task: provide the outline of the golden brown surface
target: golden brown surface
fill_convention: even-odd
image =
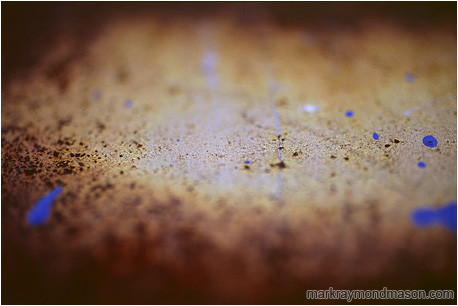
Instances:
[[[150,5],[130,10],[98,7],[92,14],[90,36],[74,28],[90,10],[85,8],[56,35],[51,48],[21,75],[9,75],[2,88],[2,274],[4,303],[306,303],[305,290],[331,287],[342,289],[456,289],[456,234],[438,226],[422,229],[411,224],[411,212],[421,206],[440,206],[457,198],[456,117],[456,17],[441,6],[425,17],[429,7],[412,11],[404,7],[376,11],[351,5],[326,8],[325,4],[278,6],[233,4],[206,9],[189,4],[183,8]],[[25,217],[35,201],[58,185],[64,188],[45,227],[30,227]],[[434,134],[439,144],[434,149],[422,145],[422,138]],[[302,109],[306,103],[321,107],[312,115]],[[427,162],[425,170],[416,166],[419,160]],[[407,17],[399,20],[398,10],[405,10]],[[300,24],[300,12],[311,21]],[[413,82],[406,81],[406,72],[414,76]],[[381,136],[378,142],[371,137],[375,131]],[[344,116],[348,109],[355,113],[351,118]],[[280,163],[278,146],[285,166]]]

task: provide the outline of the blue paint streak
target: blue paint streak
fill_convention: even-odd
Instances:
[[[345,116],[348,117],[353,117],[354,113],[353,115],[353,111],[349,110],[345,112]]]
[[[249,160],[245,160],[244,163],[246,164],[250,164],[250,161]]]
[[[378,140],[379,139],[379,135],[377,133],[373,133],[373,138],[374,140]]]
[[[419,208],[412,213],[412,220],[416,226],[421,227],[427,227],[432,225],[437,222],[437,215],[435,209],[431,208]]]
[[[430,135],[423,137],[423,143],[425,146],[432,147],[436,147],[438,144],[438,142],[436,138]]]
[[[99,90],[95,90],[92,94],[92,98],[95,100],[99,100],[101,96],[101,92]]]
[[[409,72],[405,74],[405,79],[408,83],[412,83],[414,81],[414,77],[412,73],[410,72]]]
[[[444,227],[448,229],[456,232],[457,230],[457,202],[455,201],[447,204],[441,208],[439,208],[438,213],[440,219]]]
[[[417,226],[422,228],[431,226],[439,224],[451,231],[457,232],[457,201],[452,201],[439,208],[419,208],[415,210],[412,214],[411,218],[413,223]]]
[[[426,168],[426,163],[425,163],[421,161],[419,162],[417,163],[419,164],[417,164],[419,168]]]
[[[44,224],[47,220],[50,214],[52,205],[57,197],[61,194],[63,188],[59,186],[51,191],[46,195],[39,199],[30,210],[27,216],[28,223],[32,226],[38,226]]]
[[[130,99],[126,101],[124,105],[126,109],[127,108],[129,109],[133,107],[133,103],[132,100],[130,100]]]

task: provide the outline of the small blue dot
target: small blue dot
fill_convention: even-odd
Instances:
[[[374,140],[378,140],[379,139],[379,135],[377,133],[373,133],[373,138]]]
[[[437,139],[430,135],[423,137],[423,143],[425,146],[432,147],[436,147],[438,143]]]
[[[245,163],[246,164],[250,164],[250,161],[249,160],[245,160],[244,164]]]
[[[414,81],[414,77],[412,73],[410,72],[409,72],[405,74],[405,78],[408,83],[412,83]]]
[[[131,109],[129,108],[132,108],[133,104],[132,100],[128,99],[130,100],[126,100],[125,105],[124,104],[125,108]]]
[[[177,142],[180,142],[180,139],[176,139]]]
[[[425,163],[421,161],[419,162],[417,163],[419,164],[417,164],[419,168],[426,168],[426,163]]]
[[[353,117],[353,111],[349,110],[345,112],[345,116],[349,117]]]

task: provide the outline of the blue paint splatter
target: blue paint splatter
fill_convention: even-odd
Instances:
[[[95,100],[99,100],[101,96],[101,92],[99,90],[95,90],[92,94],[92,98]]]
[[[374,140],[378,140],[379,139],[379,135],[377,133],[373,133],[373,138]]]
[[[430,135],[423,137],[423,143],[425,146],[432,147],[436,147],[438,143],[437,139]]]
[[[176,139],[177,142],[180,142],[180,139]]]
[[[408,83],[412,83],[414,81],[414,77],[412,73],[410,72],[409,72],[405,74],[405,79]]]
[[[421,161],[419,162],[417,163],[419,164],[417,164],[419,168],[426,168],[426,163]]]
[[[245,160],[244,163],[246,164],[250,164],[250,161],[249,160]]]
[[[440,224],[449,230],[456,232],[457,230],[457,201],[452,201],[439,208],[418,208],[413,212],[411,217],[414,224],[419,227],[427,227],[435,225]]]
[[[353,115],[353,111],[349,110],[345,112],[345,116],[348,117],[353,117],[354,113]]]
[[[133,107],[133,103],[132,100],[128,99],[128,101],[127,99],[124,105],[126,109],[127,108],[129,109]]]
[[[27,219],[28,223],[32,226],[38,226],[44,224],[47,220],[49,216],[51,211],[51,207],[55,200],[62,192],[62,187],[59,186],[51,191],[46,195],[41,198],[36,202],[27,215]]]

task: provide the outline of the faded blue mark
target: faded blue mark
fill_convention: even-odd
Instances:
[[[412,73],[411,72],[407,72],[405,75],[405,80],[409,83],[415,82],[414,81],[414,77]]]
[[[216,69],[218,64],[218,54],[211,48],[206,50],[203,58],[201,63],[203,71],[206,77],[207,85],[211,93],[211,104],[212,110],[215,115],[214,118],[215,122],[219,122],[221,114],[220,113],[218,100],[215,93],[218,88],[219,84],[219,80]]]
[[[124,106],[129,109],[133,107],[133,101],[129,99],[127,101],[126,99]]]
[[[410,113],[419,109],[420,108],[416,106],[412,108],[406,111],[405,111],[404,115],[406,116],[410,115]]]
[[[283,148],[282,143],[282,139],[280,129],[280,118],[279,113],[277,109],[275,101],[275,97],[280,88],[275,79],[275,74],[274,67],[271,60],[267,59],[265,63],[267,79],[268,83],[268,95],[269,103],[273,111],[278,142],[277,147],[279,162],[278,164],[280,171],[277,172],[277,189],[275,193],[274,198],[278,206],[283,206],[283,174],[281,169],[286,167],[283,161],[282,150]],[[267,39],[260,39],[262,50],[266,55],[266,59],[268,56],[268,51],[270,47]]]
[[[272,77],[269,83],[269,99],[274,113],[274,117],[278,143],[277,149],[280,163],[281,162],[283,162],[281,147],[282,149],[282,142],[280,128],[280,119],[278,111],[275,104],[274,97],[278,89],[278,85]]]
[[[218,57],[217,59],[217,53],[212,50],[208,50],[210,51],[206,51],[205,55],[202,61],[202,68],[204,72],[207,77],[207,82],[210,88],[212,89],[216,89],[218,85],[219,82],[216,71]]]
[[[419,208],[414,211],[411,216],[412,221],[416,226],[421,227],[427,227],[439,224],[451,231],[457,232],[457,201],[452,201],[439,208],[433,208],[429,207],[423,208]]]
[[[379,135],[377,133],[373,133],[372,137],[373,137],[374,140],[379,140]]]
[[[245,160],[244,163],[246,164],[250,164],[250,161],[249,160]]]
[[[32,226],[38,226],[44,224],[47,220],[50,214],[52,205],[57,197],[61,194],[63,188],[59,186],[51,191],[46,195],[41,198],[36,202],[27,215],[27,219],[28,223]]]
[[[277,203],[279,206],[283,206],[284,205],[283,196],[283,188],[284,190],[283,181],[283,173],[282,171],[278,171],[277,176],[277,186],[276,197]]]
[[[312,33],[304,31],[301,36],[301,40],[303,45],[306,46],[310,47],[316,45],[317,41],[317,40],[316,36]]]
[[[212,50],[210,50],[206,52],[204,57],[202,61],[202,67],[205,73],[208,74],[213,73],[217,65],[217,53]]]
[[[409,116],[411,113],[420,109],[432,106],[442,101],[444,101],[452,98],[451,94],[449,94],[447,95],[432,101],[424,103],[421,105],[415,106],[410,109],[405,111],[404,114],[405,116]]]
[[[352,112],[354,111],[348,110],[345,112],[345,116],[348,117],[353,117],[354,113]]]
[[[417,162],[419,163],[417,164],[419,168],[426,168],[426,163],[422,161],[419,161],[421,162]]]
[[[95,90],[92,94],[92,98],[95,100],[99,100],[101,97],[101,92],[99,90]]]
[[[430,135],[423,137],[423,143],[425,146],[432,147],[436,147],[438,143],[437,139],[434,137]]]
[[[304,111],[310,114],[314,115],[316,111],[318,111],[320,108],[320,106],[316,105],[306,104],[306,105],[298,107],[298,111]]]

